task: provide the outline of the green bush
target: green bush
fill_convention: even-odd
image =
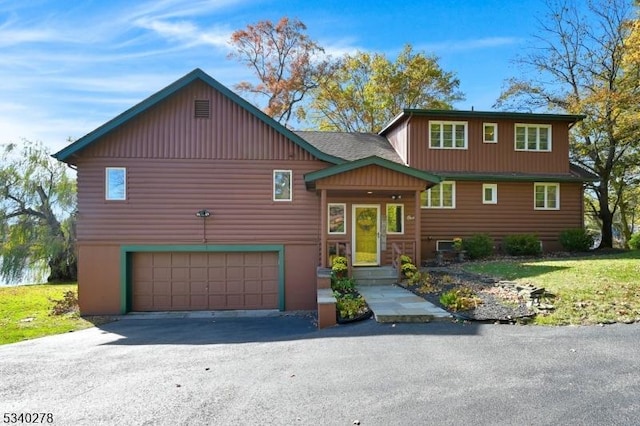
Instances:
[[[636,250],[640,249],[640,232],[632,235],[628,242],[630,248],[634,250]]]
[[[441,295],[439,299],[440,303],[448,309],[455,311],[461,311],[474,309],[480,304],[482,304],[482,300],[476,296],[470,288],[466,287],[461,287],[461,288],[449,290]]]
[[[463,239],[463,248],[466,252],[467,256],[471,259],[477,259],[486,257],[490,256],[493,252],[493,240],[489,235],[485,234],[476,234],[469,237]]]
[[[336,307],[340,317],[347,319],[353,318],[365,312],[367,308],[367,305],[364,299],[360,296],[355,297],[352,295],[343,295],[342,297],[338,297]]]
[[[513,235],[509,235],[504,238],[503,243],[504,250],[508,255],[516,256],[539,255],[541,252],[541,247],[539,238],[532,234],[517,234]]]
[[[592,236],[589,232],[582,228],[576,228],[574,229],[567,229],[561,232],[559,240],[565,250],[572,252],[584,252],[589,250],[592,246],[594,241]]]
[[[352,278],[337,278],[331,281],[331,289],[338,292],[343,294],[346,293],[353,293],[355,290],[355,280]]]
[[[414,264],[410,263],[403,263],[401,267],[401,271],[404,277],[409,278],[410,278],[417,272],[417,268]]]
[[[337,279],[341,279],[347,275],[348,267],[348,258],[341,256],[335,256],[332,261],[332,276]]]

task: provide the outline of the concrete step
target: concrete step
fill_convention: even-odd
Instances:
[[[397,272],[392,266],[383,266],[381,267],[354,267],[352,271],[352,275],[355,280],[357,285],[362,286],[391,285],[397,282]]]
[[[357,286],[370,286],[391,285],[397,283],[397,278],[393,277],[394,278],[356,278],[355,280]]]
[[[360,293],[364,298],[372,311],[377,322],[384,323],[419,322],[444,321],[448,321],[452,318],[448,312],[403,288],[396,286],[386,286],[366,287],[358,286]]]

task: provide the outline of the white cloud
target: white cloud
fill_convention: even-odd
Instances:
[[[208,30],[203,30],[193,23],[188,21],[175,21],[173,22],[147,18],[141,18],[136,21],[136,25],[142,28],[153,31],[160,36],[169,40],[184,43],[186,47],[192,47],[196,45],[205,44],[211,45],[217,47],[227,48],[232,31],[227,29],[217,28],[212,28]]]
[[[419,46],[420,50],[432,51],[439,52],[462,51],[484,49],[490,48],[511,46],[521,43],[523,39],[512,37],[488,37],[486,38],[482,38],[466,40],[452,40],[433,43],[423,44]]]

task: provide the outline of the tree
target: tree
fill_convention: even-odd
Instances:
[[[437,63],[438,59],[423,52],[413,52],[411,45],[406,45],[393,63],[382,54],[359,52],[353,55],[347,55],[340,61],[336,71],[325,83],[314,89],[309,114],[312,121],[322,130],[377,132],[404,108],[420,108],[451,109],[451,103],[465,98],[458,90],[459,82],[453,73],[444,71]]]
[[[25,145],[19,152],[15,143],[2,146],[0,170],[0,275],[5,279],[11,281],[20,280],[27,269],[44,261],[50,269],[49,282],[75,281],[77,277],[77,264],[75,246],[75,222],[73,213],[76,205],[76,195],[75,181],[68,176],[65,165],[53,159],[42,145],[25,141]]]
[[[286,126],[294,113],[302,113],[294,110],[295,105],[301,103],[308,91],[318,86],[320,80],[331,71],[331,60],[321,58],[325,51],[305,34],[306,26],[299,20],[293,20],[283,17],[275,24],[269,20],[261,21],[242,30],[235,31],[231,38],[231,44],[235,51],[229,55],[253,70],[260,83],[241,82],[234,87],[238,90],[266,96],[268,100],[264,112]]]
[[[598,175],[601,182],[587,185],[598,202],[589,205],[600,221],[602,231],[601,248],[613,246],[613,233],[614,217],[631,178],[632,166],[637,160],[639,146],[640,78],[637,67],[624,66],[625,58],[629,53],[630,20],[633,8],[626,0],[594,0],[581,7],[570,1],[548,1],[549,13],[545,19],[539,21],[540,33],[537,37],[538,45],[516,61],[535,78],[525,79],[511,79],[495,106],[511,109],[546,109],[571,113],[584,113],[587,117],[573,129],[571,145],[571,160]]]

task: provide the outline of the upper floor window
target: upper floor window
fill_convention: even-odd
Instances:
[[[483,198],[483,204],[497,204],[497,184],[483,184],[482,186]]]
[[[107,167],[105,170],[105,200],[126,200],[126,168],[122,167]]]
[[[486,143],[496,143],[498,142],[497,138],[497,134],[498,124],[496,123],[484,123],[483,126],[483,142]]]
[[[534,209],[539,210],[558,210],[560,207],[560,189],[558,183],[534,183]]]
[[[442,149],[467,149],[467,122],[429,121],[430,135],[429,148]]]
[[[552,142],[551,137],[551,125],[527,124],[515,124],[515,151],[551,151]]]
[[[404,234],[404,208],[403,204],[386,204],[386,210],[387,234]]]
[[[273,201],[292,201],[292,170],[273,170]]]
[[[421,207],[426,208],[455,208],[455,182],[449,181],[445,181],[421,193]]]

